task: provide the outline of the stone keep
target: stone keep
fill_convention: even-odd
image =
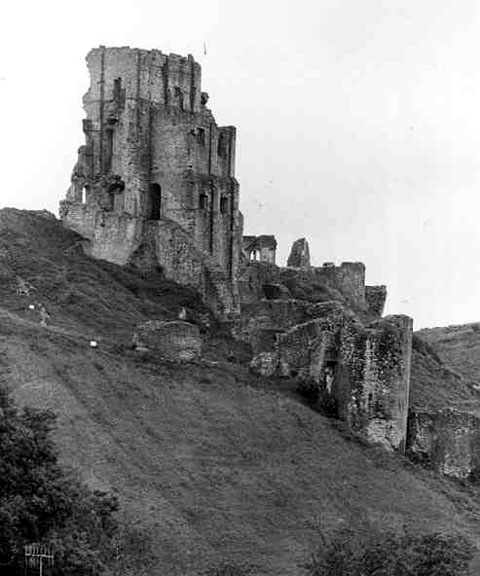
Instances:
[[[83,100],[86,117],[83,123],[86,144],[80,148],[69,190],[60,210],[64,223],[90,240],[91,255],[122,265],[133,263],[143,268],[160,266],[171,280],[196,287],[217,313],[228,314],[239,310],[235,279],[241,250],[242,218],[239,209],[239,186],[235,176],[235,127],[219,127],[207,105],[208,95],[201,91],[201,69],[191,56],[166,55],[157,50],[100,47],[91,51],[87,57],[91,85]]]

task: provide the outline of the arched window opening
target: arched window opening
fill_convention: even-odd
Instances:
[[[223,196],[220,200],[220,210],[221,214],[223,214],[227,213],[228,207],[228,198]]]
[[[221,132],[219,135],[217,147],[217,152],[218,156],[224,158],[226,155],[226,141],[224,133]]]
[[[196,136],[198,144],[205,146],[206,141],[205,134],[205,129],[201,128],[198,128],[197,131]]]
[[[325,363],[324,374],[324,383],[328,394],[332,393],[333,386],[335,378],[336,366],[336,362],[333,360],[329,360]]]
[[[114,129],[106,129],[106,145],[105,168],[106,173],[111,171],[113,154],[114,144]]]
[[[86,204],[89,193],[89,186],[86,185],[82,187],[81,194],[81,202],[82,204]]]
[[[122,86],[122,80],[123,79],[119,78],[114,79],[113,95],[115,100],[120,100],[121,96]]]
[[[161,186],[157,183],[150,183],[149,186],[149,220],[159,220],[161,216]]]
[[[203,210],[206,210],[208,207],[208,197],[205,193],[201,193],[199,197],[199,208]]]
[[[184,95],[182,89],[179,87],[175,87],[175,97],[180,110],[184,111]]]

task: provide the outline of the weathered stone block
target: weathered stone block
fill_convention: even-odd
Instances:
[[[381,443],[389,448],[405,450],[409,391],[412,320],[404,316],[391,316],[365,328],[352,313],[337,303],[323,304],[324,316],[296,326],[279,337],[278,351],[279,361],[291,374],[305,380],[316,382],[319,386],[321,401],[335,407],[334,411],[339,418],[347,422],[351,428],[363,434],[372,441]]]
[[[408,451],[411,456],[431,466],[442,474],[462,479],[480,473],[480,415],[470,412],[449,408],[445,408],[434,412],[420,411],[411,411],[409,416],[408,437]]]
[[[294,298],[300,298],[312,301],[318,301],[325,300],[326,293],[331,295],[328,299],[335,299],[341,301],[358,310],[366,310],[365,293],[365,267],[363,263],[357,262],[344,262],[340,266],[330,265],[325,265],[321,267],[299,268],[286,268],[280,270],[279,281],[288,287]],[[306,294],[302,297],[300,293]],[[335,293],[337,297],[332,298]]]
[[[387,296],[387,288],[383,284],[378,286],[365,286],[365,299],[368,313],[375,317],[381,317],[383,314],[386,300]]]
[[[295,268],[310,268],[310,254],[308,242],[305,238],[300,238],[295,241],[292,246],[290,254],[287,261],[287,266]]]
[[[284,332],[295,326],[314,318],[322,317],[335,303],[321,303],[313,304],[307,301],[291,299],[281,300],[271,300],[263,299],[254,306],[245,311],[243,315],[234,322],[233,333],[235,337],[251,344],[254,348],[254,352],[262,351],[254,346],[260,332],[264,333],[267,331],[278,333]]]
[[[151,320],[141,324],[136,327],[133,338],[134,347],[138,350],[148,350],[156,352],[161,359],[178,362],[189,362],[200,357],[201,353],[202,342],[198,328],[194,325],[187,322],[179,321],[165,321]]]
[[[278,364],[278,358],[276,352],[262,352],[253,358],[250,364],[250,368],[252,372],[261,376],[266,377],[271,377],[276,373]]]
[[[263,263],[251,261],[244,264],[238,275],[238,285],[241,303],[244,306],[254,303],[265,297],[264,288],[265,284],[273,284],[278,283],[279,272],[279,268],[273,264]]]
[[[357,427],[364,429],[368,438],[398,449],[405,450],[406,445],[408,410],[412,332],[413,322],[408,316],[396,315],[379,320],[367,329],[367,338],[365,342],[363,380],[355,388],[348,418],[353,428]],[[365,417],[368,423],[364,425]]]

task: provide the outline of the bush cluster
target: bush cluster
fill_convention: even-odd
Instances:
[[[24,548],[25,544],[40,543],[50,546],[55,555],[54,569],[45,569],[44,574],[60,574],[67,576],[95,575],[107,572],[116,554],[115,548],[118,541],[118,524],[115,513],[119,507],[115,497],[105,493],[91,491],[71,475],[66,474],[59,464],[55,447],[50,435],[56,420],[50,412],[28,408],[18,410],[0,383],[0,573],[4,576],[24,575]]]
[[[360,534],[348,528],[342,528],[328,538],[324,538],[322,544],[306,566],[308,576],[467,576],[474,549],[469,541],[463,535],[437,533],[419,534],[404,532],[383,531],[371,527]]]

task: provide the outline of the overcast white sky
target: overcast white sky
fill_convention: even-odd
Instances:
[[[480,3],[475,0],[216,0],[84,0],[80,2],[61,0],[3,2],[0,11],[0,206],[56,210],[65,192],[78,146],[83,143],[81,98],[89,85],[84,58],[90,48],[100,45],[154,48],[186,55],[191,52],[203,67],[203,86],[218,123],[237,126],[237,176],[241,185],[241,205],[249,234],[274,233],[279,243],[279,263],[284,263],[293,239],[308,237],[314,265],[329,261],[363,261],[367,267],[367,281],[389,286],[388,312],[413,315],[416,328],[480,320],[480,194]]]

